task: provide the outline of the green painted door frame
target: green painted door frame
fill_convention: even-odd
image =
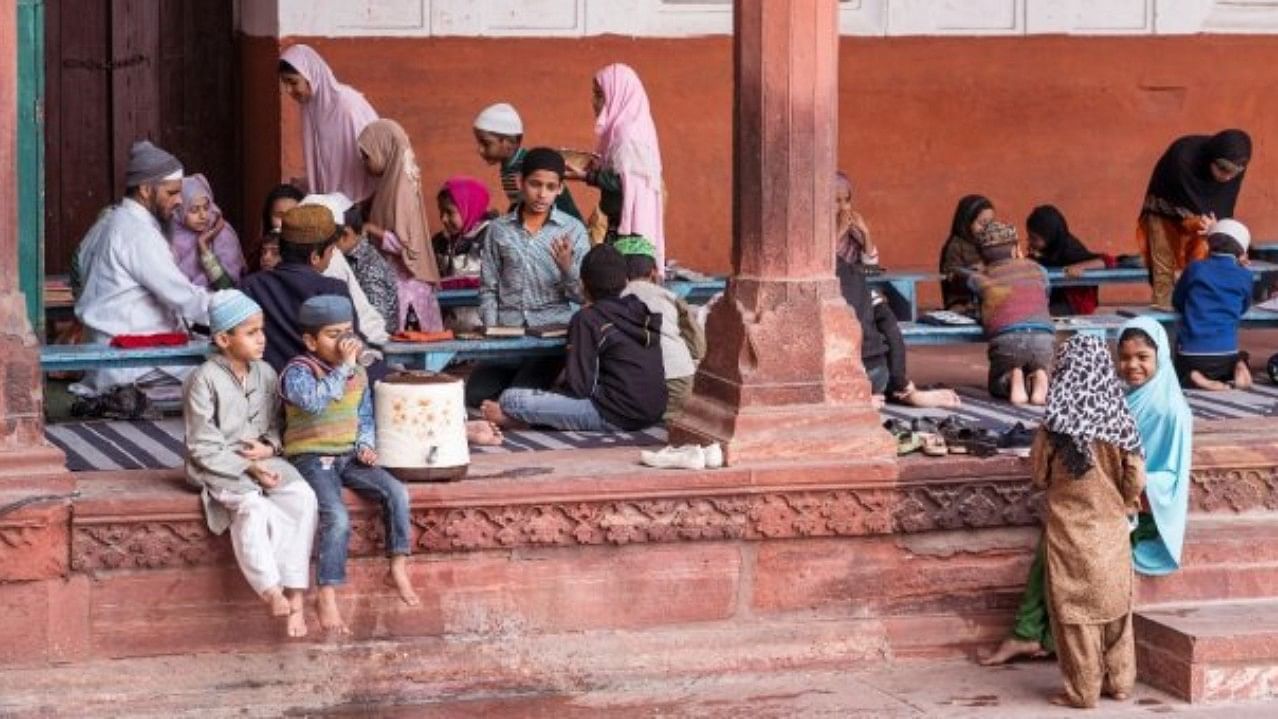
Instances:
[[[16,26],[18,35],[17,86],[18,117],[17,132],[18,186],[18,221],[20,288],[25,294],[29,318],[38,338],[43,341],[44,331],[43,290],[44,269],[44,0],[16,0]]]

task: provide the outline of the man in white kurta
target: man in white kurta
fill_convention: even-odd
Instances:
[[[144,140],[133,145],[126,180],[128,193],[121,203],[101,214],[80,245],[76,258],[83,280],[83,290],[75,305],[76,317],[85,325],[87,342],[106,344],[116,335],[143,335],[185,331],[189,323],[207,324],[208,293],[188,281],[174,261],[162,224],[180,200],[182,167],[174,157]],[[133,384],[156,371],[154,368],[97,370],[89,373],[70,390],[82,396],[100,395],[119,385]],[[158,368],[178,381],[189,371],[178,368]]]

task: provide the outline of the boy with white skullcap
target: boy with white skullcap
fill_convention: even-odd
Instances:
[[[1210,255],[1189,265],[1176,283],[1172,299],[1173,306],[1180,316],[1173,362],[1183,387],[1210,390],[1225,390],[1232,386],[1246,390],[1252,383],[1247,353],[1239,350],[1238,327],[1251,302],[1253,279],[1250,270],[1241,264],[1250,244],[1250,232],[1244,224],[1234,219],[1221,219],[1207,229],[1207,239]]]
[[[513,211],[519,202],[523,164],[527,151],[522,145],[524,129],[521,117],[512,105],[505,103],[497,103],[484,108],[474,120],[474,133],[480,157],[489,165],[499,165],[502,188],[510,204],[509,211]],[[555,208],[579,220],[583,219],[566,185],[555,202]]]
[[[265,344],[263,309],[238,290],[222,290],[211,296],[208,312],[215,353],[189,376],[185,384],[183,408],[186,449],[186,475],[189,482],[200,488],[209,530],[219,535],[229,528],[237,562],[253,590],[267,603],[273,616],[286,617],[287,635],[296,639],[307,635],[302,596],[309,583],[310,559],[317,520],[316,495],[298,472],[282,455],[280,398],[276,390],[278,378],[271,366],[262,360]]]

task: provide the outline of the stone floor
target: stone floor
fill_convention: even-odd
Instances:
[[[566,677],[541,686],[536,680],[478,687],[437,699],[405,687],[382,686],[378,692],[349,692],[348,688],[325,685],[299,689],[296,685],[280,686],[270,674],[252,674],[268,665],[225,655],[214,669],[208,656],[197,658],[180,657],[112,662],[42,672],[35,684],[50,687],[61,673],[65,689],[36,699],[36,686],[0,693],[0,717],[74,716],[81,717],[265,717],[274,716],[347,718],[362,717],[424,718],[513,717],[536,719],[591,717],[626,719],[649,717],[728,718],[837,718],[910,719],[917,717],[1034,718],[1158,716],[1245,719],[1278,716],[1278,701],[1191,706],[1139,684],[1130,700],[1122,703],[1106,701],[1091,714],[1051,706],[1045,698],[1058,688],[1058,673],[1053,662],[1034,662],[987,670],[965,660],[914,661],[843,671],[828,669],[645,678],[616,678],[596,684]],[[155,687],[147,702],[130,701],[128,712],[113,711],[110,693],[86,702],[72,698],[100,672],[110,672],[112,676]],[[371,656],[351,673],[352,683],[368,679],[367,670],[379,660]],[[194,692],[189,672],[204,673],[201,692]],[[166,668],[177,673],[167,678],[150,672]],[[332,701],[341,695],[366,697]],[[130,691],[121,686],[120,699]],[[309,661],[324,661],[311,654]]]

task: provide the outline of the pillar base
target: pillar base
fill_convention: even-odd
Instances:
[[[879,415],[872,405],[870,387],[860,360],[861,336],[859,322],[839,294],[835,279],[769,280],[734,278],[721,301],[712,310],[706,326],[710,349],[696,377],[694,392],[669,430],[672,444],[721,442],[728,464],[797,460],[846,462],[895,458],[895,444],[879,423]]]

